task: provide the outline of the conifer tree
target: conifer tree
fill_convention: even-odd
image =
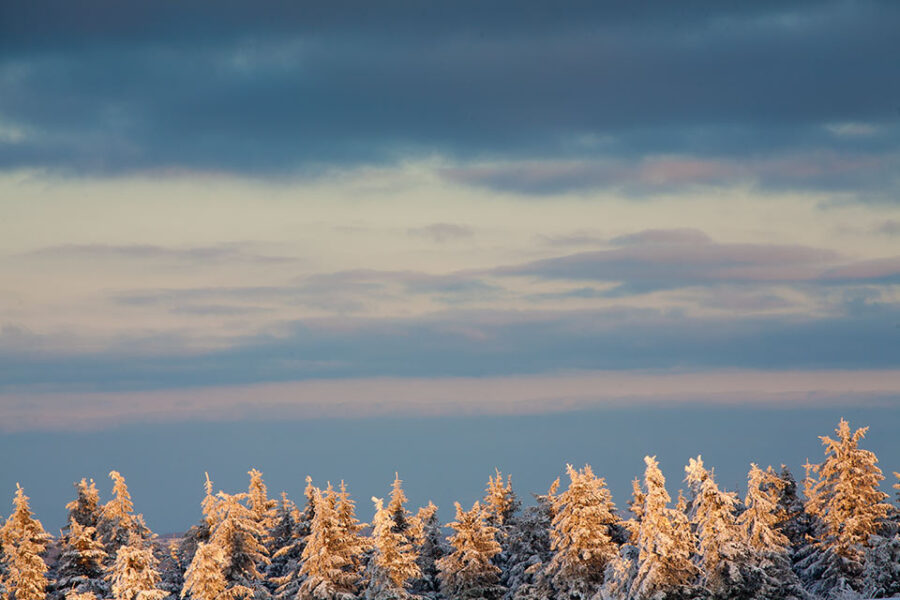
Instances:
[[[257,521],[255,513],[242,503],[248,500],[248,494],[230,494],[220,491],[217,495],[217,507],[215,511],[216,525],[210,536],[210,543],[222,550],[225,561],[225,569],[223,575],[226,582],[226,594],[234,598],[242,597],[267,598],[268,592],[261,569],[265,569],[269,561],[263,541],[266,532]]]
[[[366,595],[367,600],[384,600],[403,599],[410,596],[406,586],[409,581],[420,576],[421,572],[417,564],[417,554],[404,533],[394,530],[396,526],[392,511],[384,508],[382,499],[374,498],[375,512],[373,523],[373,539],[374,553],[369,562],[369,574]]]
[[[720,490],[716,484],[713,472],[697,470],[700,480],[699,495],[695,498],[693,525],[698,537],[698,556],[702,574],[702,583],[714,598],[731,599],[752,598],[761,585],[761,573],[752,565],[749,546],[745,544],[736,520],[736,498],[734,494]]]
[[[417,513],[411,520],[410,537],[414,541],[418,567],[420,571],[420,577],[412,582],[412,588],[415,593],[432,596],[439,591],[439,583],[437,563],[440,559],[447,555],[448,549],[437,515],[437,506],[430,502],[427,506],[419,509]]]
[[[300,515],[296,505],[288,498],[286,493],[282,492],[281,502],[276,507],[273,527],[269,533],[270,544],[268,548],[271,558],[271,562],[267,571],[267,577],[277,589],[278,585],[275,581],[288,573],[291,568],[290,550],[295,543]]]
[[[72,523],[77,523],[83,527],[97,527],[101,516],[101,511],[99,499],[99,493],[93,479],[88,480],[83,477],[80,482],[74,484],[76,489],[76,498],[66,505],[66,509],[69,511],[67,528]]]
[[[836,430],[837,439],[821,436],[826,456],[824,463],[810,467],[810,471],[818,476],[816,480],[809,476],[808,511],[820,520],[816,538],[815,549],[798,565],[804,578],[808,582],[814,594],[835,596],[849,591],[858,592],[864,585],[863,577],[864,557],[871,536],[877,532],[881,521],[887,514],[890,506],[883,502],[887,497],[878,487],[883,478],[874,453],[858,447],[868,428],[861,428],[852,433],[848,422],[842,419]]]
[[[490,525],[497,527],[500,531],[504,531],[505,526],[509,524],[514,515],[521,505],[512,487],[511,480],[511,475],[508,475],[505,484],[501,472],[495,468],[495,475],[489,477],[484,498],[484,506],[486,510],[486,517]]]
[[[226,584],[224,573],[227,567],[224,551],[220,546],[210,542],[201,542],[197,548],[192,561],[184,576],[184,586],[180,595],[182,599],[188,596],[195,600],[219,600],[223,597],[229,597],[225,592]]]
[[[496,539],[497,529],[486,522],[484,512],[477,500],[470,511],[466,511],[456,502],[456,520],[448,525],[456,532],[449,539],[453,551],[437,562],[442,593],[445,597],[462,600],[469,599],[495,600],[503,595],[503,589],[499,584],[500,569],[492,563],[492,558],[502,550]]]
[[[558,477],[545,494],[535,494],[536,505],[526,508],[521,516],[515,520],[509,535],[509,558],[506,571],[501,575],[501,581],[507,589],[505,597],[509,600],[536,600],[550,596],[554,593],[549,576],[544,568],[552,558],[550,531],[555,512],[555,501],[559,486]]]
[[[300,575],[303,579],[297,594],[298,600],[348,600],[354,598],[359,586],[361,557],[366,542],[359,536],[360,525],[353,514],[353,505],[342,482],[340,495],[329,485],[324,493],[317,489],[313,492],[315,509],[310,534],[303,552]]]
[[[561,598],[589,598],[595,594],[603,582],[604,572],[608,562],[616,556],[618,549],[611,536],[611,529],[618,521],[610,493],[603,478],[596,477],[588,464],[580,471],[567,464],[567,471],[570,481],[569,488],[554,499],[554,515],[550,532],[552,558],[548,566],[553,584]]]
[[[128,543],[119,548],[109,576],[113,597],[117,600],[162,600],[168,593],[158,587],[161,577],[157,569],[158,562],[146,541],[137,535],[133,535]]]
[[[274,592],[277,600],[292,600],[296,597],[300,586],[305,576],[301,574],[302,558],[311,530],[311,525],[315,512],[315,500],[318,490],[313,486],[311,477],[307,476],[304,493],[306,504],[302,512],[295,512],[296,508],[285,509],[285,515],[290,514],[289,519],[294,521],[293,529],[288,541],[275,552],[270,570],[270,581],[275,587]]]
[[[679,511],[666,508],[671,499],[665,488],[665,480],[654,457],[646,456],[645,460],[646,466],[644,481],[645,489],[645,498],[640,525],[635,545],[638,551],[636,568],[621,570],[634,573],[633,580],[629,581],[627,597],[636,600],[647,600],[653,598],[689,598],[697,595],[695,584],[698,572],[691,559],[695,549],[695,542],[686,516]],[[613,585],[623,589],[623,583],[614,581]]]
[[[269,540],[269,532],[273,528],[275,521],[275,509],[277,505],[277,501],[268,498],[267,493],[267,488],[263,480],[261,472],[256,469],[251,469],[248,473],[250,476],[250,481],[248,489],[248,499],[249,507],[256,521],[261,527],[265,531],[264,540],[268,546]]]
[[[109,560],[114,560],[119,548],[130,543],[133,536],[146,540],[152,536],[144,521],[142,515],[134,513],[134,506],[124,478],[118,471],[112,470],[109,475],[113,482],[113,498],[103,506],[97,528],[98,533],[108,555]]]
[[[63,536],[61,552],[56,567],[56,576],[55,589],[66,594],[73,590],[78,593],[91,593],[101,598],[106,598],[109,589],[104,577],[105,571],[104,566],[107,556],[94,527],[82,526],[71,513],[67,533]]]
[[[394,532],[407,536],[411,525],[410,521],[411,515],[409,511],[405,508],[407,498],[402,488],[402,481],[399,477],[399,473],[395,473],[395,479],[392,485],[392,490],[389,503],[387,510],[393,522],[393,528]]]
[[[10,600],[43,600],[46,595],[47,579],[45,575],[49,570],[42,557],[51,537],[44,529],[40,521],[36,519],[30,509],[27,496],[17,482],[17,490],[13,502],[14,510],[0,531],[0,539],[5,557],[7,574],[4,578],[4,585]]]

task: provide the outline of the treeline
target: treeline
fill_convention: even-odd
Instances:
[[[280,500],[270,499],[261,473],[252,469],[247,492],[216,492],[207,475],[201,521],[179,539],[163,545],[135,512],[124,478],[114,470],[112,500],[102,505],[94,481],[77,482],[66,525],[55,542],[30,511],[23,489],[17,486],[13,512],[0,530],[0,595],[5,600],[237,600],[468,599],[505,600],[690,600],[737,599],[806,600],[818,598],[889,597],[900,593],[900,512],[878,488],[883,479],[875,454],[859,447],[867,428],[854,431],[842,419],[834,437],[822,436],[826,456],[821,464],[807,464],[802,493],[789,470],[751,466],[744,499],[720,487],[699,456],[686,466],[685,488],[673,503],[655,457],[646,457],[643,480],[635,479],[627,517],[617,509],[605,482],[588,467],[567,467],[567,489],[556,480],[534,505],[523,510],[509,480],[498,472],[489,478],[484,499],[467,510],[458,504],[448,538],[432,503],[412,514],[397,476],[387,503],[375,497],[372,524],[361,523],[346,486],[317,488],[308,477],[301,509],[283,493]]]

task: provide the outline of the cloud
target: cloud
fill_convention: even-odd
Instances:
[[[873,232],[889,236],[900,236],[900,221],[894,220],[886,220],[871,229]]]
[[[891,2],[761,2],[749,7],[702,2],[675,10],[662,1],[641,12],[606,2],[579,3],[562,12],[539,3],[455,3],[454,8],[391,2],[375,11],[359,3],[313,8],[280,2],[263,16],[231,3],[126,10],[102,0],[75,9],[59,2],[51,12],[20,5],[5,13],[0,29],[0,77],[5,91],[0,101],[6,135],[0,143],[0,169],[36,168],[76,174],[187,171],[235,172],[263,176],[315,173],[336,165],[397,163],[419,156],[441,156],[458,168],[447,177],[500,189],[538,193],[634,184],[635,190],[656,191],[674,185],[717,185],[750,176],[781,185],[849,188],[894,185],[900,132],[896,110],[897,84],[888,74],[900,49],[896,34],[900,10]],[[95,14],[104,14],[103,24],[90,21]]]
[[[289,263],[298,259],[292,257],[267,255],[247,251],[252,244],[242,243],[227,243],[217,245],[174,248],[148,244],[126,244],[122,245],[102,244],[66,244],[44,247],[25,253],[25,257],[34,258],[108,260],[116,260],[181,261],[203,263],[241,262],[260,263]]]
[[[474,231],[471,227],[463,225],[450,223],[436,223],[423,227],[407,229],[408,234],[412,236],[425,237],[439,243],[458,240],[473,237]]]
[[[648,244],[705,244],[713,241],[706,233],[696,229],[683,228],[681,229],[653,229],[641,231],[636,233],[619,236],[610,240],[610,244],[621,246]]]
[[[355,418],[379,416],[433,416],[550,414],[601,407],[725,406],[746,405],[771,408],[822,407],[847,403],[892,406],[900,402],[900,370],[830,371],[790,371],[724,370],[703,372],[593,372],[521,377],[385,378],[347,380],[325,380],[123,393],[115,392],[62,394],[54,393],[0,393],[0,431],[5,433],[34,430],[94,430],[129,423],[200,421],[240,421],[270,419]]]
[[[900,334],[900,307],[895,303],[868,300],[820,315],[804,313],[745,315],[693,315],[683,310],[615,307],[587,310],[449,310],[413,317],[353,317],[349,315],[283,322],[269,333],[229,338],[227,347],[196,349],[189,339],[165,338],[137,332],[97,350],[68,342],[54,346],[50,338],[24,348],[14,336],[0,335],[0,390],[9,392],[33,389],[100,390],[131,390],[242,384],[327,378],[334,379],[377,377],[473,377],[589,370],[749,368],[766,369],[900,369],[900,356],[895,352]]]

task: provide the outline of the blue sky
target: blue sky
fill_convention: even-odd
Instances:
[[[566,436],[565,415],[585,414],[598,423],[612,410],[646,414],[683,407],[702,422],[704,411],[748,410],[774,417],[786,409],[831,417],[851,410],[893,411],[900,397],[900,8],[889,1],[613,3],[419,2],[274,2],[264,11],[239,2],[130,3],[55,1],[38,5],[0,1],[0,438],[29,441],[40,459],[53,460],[46,436],[104,437],[134,428],[164,437],[195,422],[229,437],[241,423],[264,445],[268,423],[416,421],[544,419],[548,440]],[[350,440],[347,457],[373,451],[386,464],[403,461],[395,448]],[[140,487],[166,471],[162,461],[124,474]],[[28,492],[64,505],[68,481]],[[93,455],[73,459],[85,474],[117,468]],[[8,489],[29,473],[9,459],[0,480]],[[784,447],[794,461],[825,428]],[[476,494],[459,469],[445,465],[464,498]],[[126,445],[114,451],[126,462],[147,450]],[[511,444],[523,441],[512,424],[500,436]],[[677,417],[660,438],[680,436]],[[145,512],[165,514],[157,496]],[[190,435],[178,447],[192,456]],[[188,524],[174,516],[165,529]]]

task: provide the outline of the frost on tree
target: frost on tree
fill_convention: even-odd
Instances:
[[[101,510],[99,498],[99,493],[93,479],[88,480],[82,477],[81,481],[75,484],[76,492],[76,498],[66,505],[66,509],[69,511],[67,528],[73,523],[77,523],[84,527],[97,527],[101,516]]]
[[[107,555],[94,527],[81,525],[70,512],[70,520],[67,533],[63,534],[61,551],[56,567],[56,581],[53,589],[68,596],[71,591],[79,593],[91,593],[101,598],[105,598],[109,590],[105,577],[105,564]]]
[[[387,510],[393,522],[393,531],[408,537],[411,524],[411,513],[406,509],[405,505],[408,500],[402,488],[402,481],[399,477],[399,473],[395,473],[395,479],[392,485],[392,489],[389,503]]]
[[[438,507],[431,502],[427,506],[420,508],[415,516],[411,520],[410,536],[414,543],[417,556],[417,562],[420,572],[420,576],[412,582],[412,589],[416,594],[432,597],[436,595],[439,590],[439,583],[437,562],[449,552],[437,514]]]
[[[629,556],[624,548],[618,559],[611,564],[603,594],[605,598],[624,597],[635,600],[644,600],[666,598],[692,598],[698,596],[696,585],[698,570],[691,560],[695,550],[695,540],[685,513],[667,507],[671,499],[665,488],[665,481],[655,457],[646,456],[644,460],[646,465],[644,481],[644,503],[634,545],[636,551]],[[628,564],[633,557],[637,564]]]
[[[268,549],[271,560],[266,575],[271,591],[276,592],[279,585],[278,580],[291,572],[296,566],[300,555],[291,556],[290,551],[297,539],[300,514],[294,502],[289,499],[286,493],[282,491],[282,497],[275,510],[274,524],[269,533],[269,542]]]
[[[274,526],[277,501],[268,498],[267,493],[267,488],[263,480],[261,472],[255,468],[248,472],[250,479],[247,498],[249,507],[256,521],[265,532],[264,541],[268,547],[270,542],[269,533]]]
[[[17,482],[17,490],[13,502],[14,510],[0,531],[0,535],[7,571],[3,582],[9,600],[43,600],[46,594],[47,580],[45,575],[48,569],[42,557],[51,537],[44,529],[40,521],[35,518],[29,507],[28,498]]]
[[[375,507],[372,537],[374,552],[369,562],[368,583],[365,596],[369,600],[380,600],[403,599],[411,596],[406,587],[409,581],[420,576],[421,572],[417,564],[417,556],[414,548],[405,534],[394,530],[396,526],[391,510],[384,508],[382,499],[372,497]]]
[[[269,579],[274,588],[274,595],[280,600],[293,600],[296,596],[303,579],[301,572],[302,557],[311,529],[311,524],[315,511],[316,488],[312,484],[312,478],[307,475],[305,492],[306,504],[301,513],[292,502],[282,505],[278,513],[281,517],[276,528],[275,539],[284,539],[273,554],[269,572]]]
[[[184,576],[184,586],[180,594],[181,598],[189,597],[195,600],[218,600],[225,596],[226,584],[224,573],[227,566],[223,549],[219,546],[209,542],[201,543],[197,547],[192,561]]]
[[[249,502],[248,493],[228,494],[221,491],[217,494],[217,501],[213,517],[216,526],[211,532],[209,542],[223,551],[225,568],[223,574],[226,584],[226,594],[233,598],[265,598],[269,596],[262,571],[267,567],[269,560],[263,540],[267,533],[256,519],[256,514],[243,502]]]
[[[748,474],[748,488],[744,504],[747,509],[738,516],[738,524],[743,534],[744,542],[750,554],[752,567],[757,570],[758,584],[754,593],[754,597],[775,600],[803,600],[805,594],[796,575],[791,568],[791,541],[778,529],[781,517],[780,499],[787,482],[779,476],[775,474],[771,467],[764,471],[753,463]]]
[[[567,471],[570,481],[568,489],[554,498],[554,515],[551,526],[550,535],[552,556],[547,569],[559,597],[585,599],[594,595],[602,584],[606,565],[617,555],[618,549],[612,538],[611,530],[618,521],[611,495],[606,486],[604,479],[596,477],[588,464],[581,471],[567,464]]]
[[[201,503],[201,509],[203,516],[200,522],[189,529],[181,540],[175,552],[175,557],[179,571],[182,576],[190,566],[199,545],[209,541],[211,530],[215,528],[217,516],[217,499],[214,493],[214,487],[208,473],[205,473],[205,480],[204,487],[205,495]]]
[[[134,506],[124,478],[120,473],[114,470],[109,475],[113,482],[113,498],[103,506],[97,528],[99,534],[110,560],[114,559],[119,548],[130,543],[132,537],[136,536],[147,541],[152,535],[146,526],[142,515],[134,513]]]
[[[545,571],[544,567],[552,558],[550,530],[555,513],[555,501],[560,481],[557,477],[545,494],[535,494],[536,505],[526,508],[517,520],[509,534],[508,546],[509,558],[506,571],[501,580],[507,590],[505,597],[509,600],[537,600],[552,595],[553,591],[549,576]]]
[[[158,563],[148,543],[138,536],[133,536],[128,544],[121,546],[118,550],[109,577],[112,593],[115,600],[161,600],[167,596],[167,592],[159,588],[161,577],[157,569]]]
[[[466,511],[456,502],[456,520],[448,525],[456,532],[449,539],[453,552],[438,561],[439,576],[441,591],[446,598],[495,600],[503,596],[503,588],[499,584],[500,569],[491,561],[501,550],[500,545],[497,541],[497,529],[486,522],[484,511],[477,500],[470,511]]]
[[[300,575],[303,579],[297,594],[298,600],[349,600],[355,597],[358,591],[363,552],[366,548],[366,542],[360,535],[361,526],[355,518],[353,504],[342,481],[339,495],[329,484],[325,492],[315,489],[313,493],[315,510],[311,525],[311,531],[303,551]]]
[[[842,419],[836,429],[836,440],[826,436],[821,437],[825,450],[825,461],[810,468],[817,478],[810,478],[806,509],[819,520],[814,549],[798,566],[804,579],[814,594],[833,597],[850,592],[859,592],[864,586],[864,558],[871,536],[878,533],[879,526],[891,507],[883,501],[888,497],[878,487],[884,478],[878,466],[875,454],[858,446],[868,428],[862,428],[852,432],[848,422]]]
[[[502,474],[499,469],[495,469],[495,475],[489,477],[485,492],[484,503],[489,524],[497,528],[504,533],[521,504],[512,488],[511,475],[507,475],[505,483]]]
[[[718,489],[713,472],[704,470],[694,464],[695,474],[689,474],[689,482],[699,481],[699,488],[693,504],[693,524],[698,540],[698,557],[702,575],[701,582],[713,598],[752,598],[761,585],[761,572],[752,565],[749,548],[745,543],[736,519],[737,498],[734,494]]]

